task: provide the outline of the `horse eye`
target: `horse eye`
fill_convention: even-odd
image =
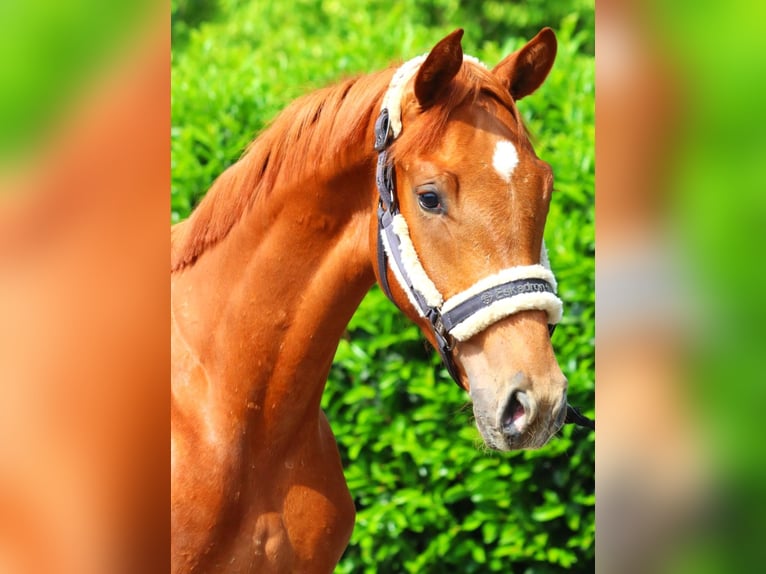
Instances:
[[[418,201],[420,205],[424,210],[432,212],[441,211],[441,204],[439,195],[434,192],[428,191],[418,195]]]

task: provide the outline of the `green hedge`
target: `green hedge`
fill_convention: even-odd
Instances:
[[[557,181],[546,232],[546,241],[565,305],[565,316],[553,338],[556,354],[570,382],[570,401],[592,415],[594,384],[594,107],[593,0],[463,2],[446,0],[392,2],[351,0],[297,0],[292,2],[182,1],[173,2],[172,133],[172,222],[185,218],[219,173],[238,158],[249,141],[293,98],[344,76],[371,71],[424,52],[453,28],[465,27],[464,50],[491,64],[522,44],[546,24],[556,29],[560,54],[548,80],[537,93],[520,103],[540,157],[552,164]],[[363,302],[340,345],[322,403],[335,432],[358,513],[353,538],[336,572],[509,572],[594,572],[594,435],[568,426],[542,450],[500,454],[483,450],[466,395],[452,383],[419,332],[374,288]]]

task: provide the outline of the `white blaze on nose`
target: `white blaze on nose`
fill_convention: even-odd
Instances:
[[[493,166],[504,181],[510,182],[514,169],[518,163],[518,153],[513,143],[507,140],[501,140],[497,142],[493,156]]]

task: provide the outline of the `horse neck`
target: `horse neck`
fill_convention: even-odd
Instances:
[[[270,189],[219,244],[209,249],[192,266],[173,275],[173,309],[177,332],[192,357],[190,364],[199,364],[204,375],[196,383],[209,398],[211,388],[223,409],[264,425],[275,425],[290,433],[289,424],[319,413],[319,402],[337,345],[350,318],[374,280],[369,249],[370,214],[374,204],[374,157],[369,157],[324,180],[297,182],[289,187]]]

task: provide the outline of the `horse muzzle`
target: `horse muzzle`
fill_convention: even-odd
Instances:
[[[477,426],[487,446],[493,449],[502,451],[524,449],[532,449],[542,447],[564,424],[567,411],[566,383],[562,383],[565,389],[557,393],[557,398],[542,397],[523,383],[518,382],[527,378],[518,373],[509,385],[501,385],[501,389],[483,388],[479,386],[472,386],[471,394]]]

